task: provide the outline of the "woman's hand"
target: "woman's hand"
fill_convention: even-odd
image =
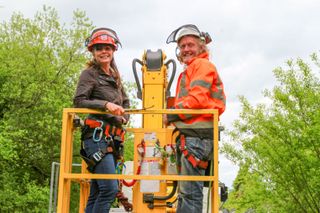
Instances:
[[[123,117],[121,117],[122,123],[123,124],[127,124],[127,120]]]
[[[119,115],[117,116],[123,115],[125,111],[122,106],[109,102],[107,102],[107,104],[105,106],[106,110],[110,111],[113,115]]]
[[[127,123],[127,120],[122,116],[117,116],[113,117],[113,118],[118,125],[122,125]]]

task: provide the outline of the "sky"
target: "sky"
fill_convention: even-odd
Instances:
[[[118,50],[115,55],[116,62],[125,81],[134,82],[132,67],[132,60],[136,58],[141,60],[144,51],[148,49],[153,50],[162,49],[167,56],[167,60],[175,59],[178,64],[176,78],[183,68],[177,61],[175,55],[175,44],[166,45],[165,41],[171,32],[180,26],[186,24],[196,24],[201,31],[208,32],[214,41],[208,45],[210,52],[210,59],[215,65],[224,84],[227,101],[227,109],[220,119],[220,124],[230,130],[241,109],[238,96],[242,95],[253,105],[265,101],[261,91],[268,89],[272,89],[277,83],[272,71],[278,67],[284,67],[287,60],[300,58],[310,63],[310,55],[315,52],[319,53],[320,45],[319,39],[320,35],[320,0],[199,0],[195,1],[189,0],[98,0],[94,1],[82,0],[30,0],[26,1],[18,0],[0,0],[0,23],[7,21],[12,15],[14,11],[22,13],[25,17],[32,18],[36,12],[41,10],[43,5],[51,6],[57,10],[61,23],[71,23],[74,10],[79,9],[86,12],[87,17],[91,20],[94,26],[112,28],[117,32],[123,47]],[[239,168],[220,154],[219,164],[220,174],[219,179],[231,188]],[[174,95],[175,80],[170,93]],[[222,135],[222,143],[226,136]]]

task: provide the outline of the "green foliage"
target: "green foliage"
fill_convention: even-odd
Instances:
[[[288,61],[286,69],[278,68],[274,70],[275,76],[280,84],[271,91],[264,91],[265,97],[272,101],[268,104],[260,104],[253,108],[244,97],[240,98],[243,109],[239,119],[234,124],[235,129],[229,133],[234,141],[239,141],[240,149],[228,144],[223,149],[233,161],[239,162],[240,171],[234,185],[234,190],[227,204],[227,208],[235,208],[243,213],[247,209],[254,209],[258,212],[265,212],[266,205],[269,212],[318,212],[320,208],[320,184],[319,180],[320,174],[320,145],[319,141],[320,135],[320,82],[316,75],[312,73],[310,66],[302,60]],[[315,68],[319,69],[319,61],[316,54],[312,54],[312,59]]]
[[[24,18],[22,14],[15,13],[8,22],[1,23],[0,28],[0,140],[0,189],[1,201],[0,210],[11,212],[42,212],[48,208],[49,191],[48,186],[52,161],[59,161],[60,149],[62,108],[72,106],[72,99],[79,73],[88,57],[84,53],[83,42],[92,27],[84,12],[75,11],[73,21],[68,28],[60,24],[57,12],[52,8],[44,6],[42,11],[37,13],[33,19]]]
[[[131,133],[126,133],[125,143],[124,146],[125,144],[124,153],[124,160],[127,161],[133,161],[134,155],[133,157],[134,151],[134,141]]]
[[[44,212],[45,207],[47,207],[49,198],[48,196],[49,192],[49,188],[44,185],[42,186],[36,183],[29,177],[27,173],[22,176],[18,177],[11,176],[14,171],[9,172],[8,174],[6,170],[5,172],[1,174],[1,181],[7,183],[1,188],[0,199],[1,212],[15,212],[19,213],[28,212]],[[23,189],[19,188],[19,187],[23,186]]]
[[[46,6],[31,19],[26,18],[20,13],[13,14],[10,20],[0,24],[0,153],[0,212],[46,212],[49,204],[49,185],[52,162],[60,162],[60,151],[62,112],[64,107],[72,107],[72,100],[80,72],[84,67],[86,62],[90,56],[84,47],[84,40],[93,28],[92,24],[82,11],[76,10],[73,15],[73,22],[67,26],[60,24],[58,15],[55,9]],[[79,184],[72,184],[71,191],[71,212],[76,212],[79,204]],[[74,154],[73,163],[80,163],[81,159],[78,152],[80,144],[80,131],[76,131],[74,137]],[[133,160],[133,144],[132,139],[127,139],[125,159]],[[123,82],[132,101],[134,98],[132,93],[134,84]],[[75,168],[73,172],[79,172],[79,168]],[[137,103],[133,102],[130,104],[134,107]]]
[[[231,209],[236,209],[236,212],[245,212],[249,210],[249,209],[253,209],[257,212],[267,212],[272,209],[274,209],[273,197],[271,193],[268,188],[268,183],[264,179],[258,172],[250,170],[248,162],[247,164],[243,165],[239,171],[238,175],[233,184],[234,188],[228,199],[227,203],[224,207]],[[281,212],[279,207],[276,212]]]
[[[131,132],[127,132],[125,136],[126,136],[125,140],[124,159],[126,161],[133,161],[134,147],[134,137]],[[130,100],[130,108],[135,109],[137,108],[138,103],[136,95],[136,84],[131,82],[123,82],[125,89],[126,92]],[[130,128],[134,126],[134,122],[136,121],[135,116],[136,115],[132,114],[130,115],[130,119],[127,125],[128,128]]]

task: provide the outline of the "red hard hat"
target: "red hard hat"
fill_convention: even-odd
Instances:
[[[108,28],[98,28],[93,31],[90,37],[86,39],[86,46],[91,53],[93,45],[98,44],[109,44],[113,46],[115,50],[117,50],[119,44],[121,47],[121,44],[117,36],[116,32]]]

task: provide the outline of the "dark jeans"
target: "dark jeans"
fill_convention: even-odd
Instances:
[[[202,212],[203,204],[203,181],[180,181],[178,186],[179,186],[178,204],[177,208],[176,213],[198,213]],[[186,146],[189,152],[199,159],[203,160],[205,159],[207,160],[212,158],[213,147],[213,143],[212,139],[202,139],[195,137],[185,137],[186,142]],[[187,160],[181,152],[179,152],[180,141],[178,139],[177,144],[177,163],[181,168],[180,175],[186,175],[205,176],[205,170],[200,168],[194,168],[191,163]]]
[[[92,179],[90,186],[90,194],[88,199],[86,208],[85,213],[109,213],[109,211],[118,191],[118,180],[112,180]],[[96,166],[93,173],[100,174],[115,174],[115,162],[114,158],[112,154],[107,154]],[[99,150],[106,149],[107,145],[103,140],[99,142],[95,142],[90,138],[84,141],[84,148],[88,156],[90,156]]]

